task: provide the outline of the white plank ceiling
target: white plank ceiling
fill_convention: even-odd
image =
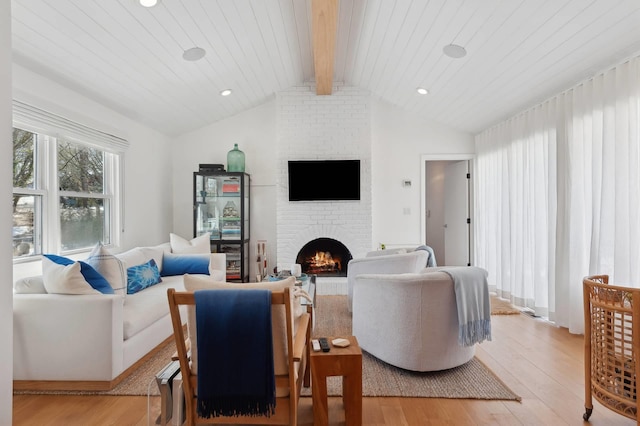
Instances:
[[[310,0],[161,0],[156,8],[143,8],[134,0],[12,0],[13,61],[65,85],[170,136],[179,135],[236,114],[273,98],[275,93],[296,84],[314,80]],[[640,52],[640,0],[339,0],[339,9],[334,81],[367,89],[375,96],[427,119],[435,120],[456,129],[476,133]],[[441,49],[450,42],[465,47],[469,54],[460,60],[446,57]],[[183,61],[183,51],[196,45],[206,50],[206,56],[198,62]],[[428,96],[416,95],[417,86],[431,90]],[[218,92],[228,88],[234,90],[231,96],[221,97]]]

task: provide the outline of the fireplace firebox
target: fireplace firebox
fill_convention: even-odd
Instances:
[[[352,255],[346,246],[337,240],[329,238],[317,238],[305,244],[299,252],[296,259],[296,263],[300,264],[303,273],[321,276],[346,277],[347,273],[348,262],[352,259]]]

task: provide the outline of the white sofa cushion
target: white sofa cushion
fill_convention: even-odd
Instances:
[[[122,253],[116,254],[116,257],[121,260],[124,264],[125,268],[128,268],[142,264],[148,261],[151,257],[145,256],[145,252],[140,247],[136,247]]]
[[[46,288],[45,288],[42,275],[36,276],[22,278],[17,280],[14,284],[14,294],[47,294]]]
[[[183,254],[206,253],[211,253],[210,240],[210,233],[206,233],[200,236],[190,240],[188,240],[176,234],[170,233],[170,239],[171,251],[174,253]]]
[[[125,264],[126,268],[128,268],[148,262],[152,257],[161,271],[164,253],[170,253],[171,249],[169,243],[165,243],[156,246],[148,247],[136,247],[122,253],[116,254],[116,257],[123,261]]]
[[[124,340],[128,339],[155,322],[159,320],[168,314],[168,309],[167,288],[174,288],[178,291],[184,291],[183,280],[183,276],[173,276],[169,277],[164,277],[162,282],[137,293],[126,296],[124,300],[123,319],[123,334]]]

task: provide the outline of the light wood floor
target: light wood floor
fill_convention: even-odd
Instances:
[[[492,316],[493,341],[478,345],[477,357],[493,370],[512,390],[522,397],[522,402],[415,398],[363,398],[363,417],[365,425],[560,425],[583,425],[584,401],[583,338],[526,315]],[[14,396],[13,407],[14,425],[66,425],[141,425],[154,424],[156,414],[147,422],[147,397],[81,396],[21,396]],[[598,426],[634,425],[636,422],[614,413],[595,402],[590,424]],[[331,425],[344,425],[341,399],[331,398],[329,407]],[[299,425],[313,425],[311,398],[301,398]]]

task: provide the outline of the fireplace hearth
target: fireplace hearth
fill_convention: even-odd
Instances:
[[[352,255],[344,244],[337,240],[329,238],[317,238],[304,245],[297,255],[296,262],[300,264],[303,273],[321,276],[346,277],[347,273],[348,262],[352,259]]]

